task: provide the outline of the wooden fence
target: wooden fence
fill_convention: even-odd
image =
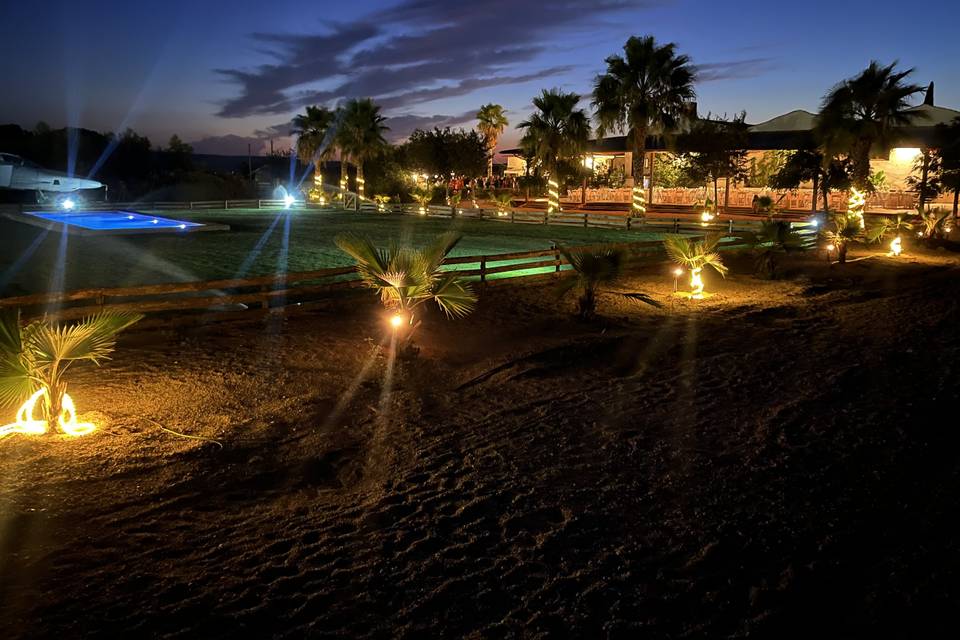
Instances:
[[[362,284],[354,267],[349,266],[311,271],[238,279],[229,279],[123,287],[86,289],[67,292],[37,294],[0,299],[0,308],[20,308],[27,317],[49,314],[61,318],[81,317],[103,310],[130,310],[145,313],[180,312],[215,312],[255,308],[266,309],[314,301]],[[568,264],[557,248],[489,255],[450,257],[445,262],[445,268],[483,285],[493,281],[532,277],[559,276]],[[661,257],[664,245],[659,239],[622,243],[607,243],[586,248],[615,247],[625,250],[633,258]],[[801,224],[801,231],[812,242],[815,237],[815,227]],[[727,236],[723,243],[728,247],[743,244],[740,236]],[[694,229],[701,234],[705,230],[698,226]]]

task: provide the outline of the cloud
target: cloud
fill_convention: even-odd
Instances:
[[[553,43],[579,31],[585,32],[602,20],[654,4],[644,0],[557,0],[546,7],[540,0],[491,0],[481,3],[452,3],[447,0],[402,0],[396,5],[353,22],[326,24],[324,32],[316,35],[254,34],[255,44],[270,55],[272,62],[252,69],[219,69],[218,74],[238,87],[238,94],[221,105],[220,115],[226,117],[290,113],[306,104],[335,102],[350,97],[375,97],[387,110],[449,97],[465,95],[482,88],[529,81],[566,72],[570,68],[535,64],[538,57],[552,49]]]
[[[423,116],[408,114],[393,116],[389,117],[385,124],[390,127],[387,137],[392,142],[398,142],[404,140],[416,129],[427,129],[462,126],[471,122],[475,119],[476,111],[471,111],[456,115],[441,115]]]
[[[700,64],[696,65],[698,82],[708,82],[721,80],[750,78],[765,74],[778,68],[778,63],[775,58],[765,57],[759,57],[747,59]]]

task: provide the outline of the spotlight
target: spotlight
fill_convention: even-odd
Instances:
[[[290,209],[291,207],[296,201],[295,197],[291,195],[286,194],[283,199],[285,209]]]
[[[683,274],[683,270],[682,269],[678,267],[679,268],[675,268],[673,272],[675,276],[679,277],[680,276]]]
[[[75,208],[76,204],[73,199],[68,197],[62,203],[63,209],[67,211],[71,211]]]
[[[402,314],[397,313],[391,316],[389,321],[391,326],[395,329],[399,329],[404,322],[404,318]]]

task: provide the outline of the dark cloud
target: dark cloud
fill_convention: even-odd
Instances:
[[[416,129],[428,129],[471,125],[477,114],[474,110],[457,115],[443,115],[421,116],[411,114],[392,116],[387,119],[386,125],[390,127],[387,137],[393,142],[398,142],[407,138]]]
[[[697,81],[706,82],[721,80],[750,78],[765,74],[776,69],[778,65],[776,58],[762,57],[748,59],[707,63],[696,65],[697,71]]]
[[[239,86],[239,94],[222,105],[220,115],[230,117],[287,113],[306,104],[331,102],[350,97],[368,96],[377,98],[385,108],[398,108],[441,98],[463,95],[480,88],[522,82],[568,71],[563,66],[529,72],[535,58],[550,49],[553,42],[614,15],[654,3],[642,0],[558,0],[545,6],[540,0],[490,0],[480,3],[453,3],[448,0],[403,0],[395,6],[351,23],[329,24],[321,35],[255,34],[256,46],[267,49],[274,61],[251,70],[231,69],[218,70],[223,77]]]

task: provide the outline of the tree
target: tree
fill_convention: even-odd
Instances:
[[[520,123],[517,127],[524,130],[520,143],[524,150],[536,159],[546,171],[549,177],[548,213],[559,210],[559,190],[561,182],[560,169],[563,160],[576,160],[583,153],[590,136],[589,118],[584,110],[576,108],[581,96],[575,93],[565,93],[557,89],[543,91],[541,95],[534,98],[533,103],[537,110],[526,120]]]
[[[412,132],[407,142],[403,147],[404,161],[408,168],[420,171],[432,176],[441,176],[445,181],[451,174],[471,179],[482,175],[486,166],[486,143],[477,131],[456,130],[435,128],[431,131],[418,129]]]
[[[722,235],[712,234],[697,240],[686,236],[672,234],[665,237],[664,245],[667,255],[675,262],[682,267],[686,267],[690,272],[690,280],[691,288],[690,297],[700,299],[704,297],[704,285],[702,279],[702,269],[708,266],[722,276],[729,272],[716,248]]]
[[[829,211],[829,194],[831,189],[846,190],[850,187],[849,163],[847,159],[832,159],[827,163],[824,155],[817,150],[803,149],[792,154],[778,171],[771,176],[769,184],[772,188],[792,190],[799,188],[802,183],[812,182],[812,208],[815,212],[818,193],[823,193],[823,211]]]
[[[322,162],[331,158],[336,148],[334,137],[334,127],[336,115],[332,110],[319,106],[307,106],[304,114],[297,114],[292,121],[293,133],[296,137],[296,150],[299,160],[305,164],[313,164],[315,178],[321,175],[321,168]]]
[[[685,171],[690,180],[703,184],[708,181],[713,182],[715,206],[718,201],[718,180],[724,177],[728,182],[740,180],[746,175],[747,137],[747,128],[744,121],[746,115],[742,112],[731,121],[709,117],[695,121],[688,132],[680,136],[677,142],[677,147],[683,158]]]
[[[0,317],[0,405],[14,404],[29,398],[42,401],[42,413],[47,429],[37,430],[43,432],[73,419],[73,407],[66,392],[67,386],[64,376],[72,364],[81,361],[98,362],[108,359],[115,347],[117,334],[141,319],[143,315],[126,312],[103,312],[66,325],[55,324],[45,319],[21,325],[19,310],[5,310]]]
[[[488,157],[487,174],[488,178],[493,176],[493,156],[500,136],[509,124],[504,112],[504,108],[500,105],[491,103],[482,106],[476,116],[478,121],[477,130],[485,139]]]
[[[340,235],[335,238],[336,246],[356,260],[358,273],[366,286],[378,292],[382,303],[392,314],[391,323],[398,332],[406,324],[407,330],[402,342],[405,350],[409,349],[413,333],[420,323],[416,316],[419,307],[429,301],[433,300],[448,317],[453,318],[466,316],[473,310],[477,299],[469,284],[454,272],[441,272],[441,265],[462,236],[449,232],[436,237],[428,246],[419,249],[392,242],[386,249],[378,248],[369,238],[352,234]]]
[[[169,140],[165,153],[167,157],[169,169],[176,173],[182,173],[190,171],[193,166],[192,158],[193,150],[192,146],[183,142],[175,133]]]
[[[557,249],[572,267],[573,273],[560,283],[559,294],[561,296],[576,288],[580,293],[578,300],[578,315],[587,320],[595,315],[597,294],[601,292],[603,287],[616,285],[622,279],[622,268],[626,258],[625,252],[621,249],[609,247],[593,249],[569,248],[558,244]],[[647,294],[636,292],[626,292],[605,291],[632,300],[642,302],[658,307],[662,306]]]
[[[952,212],[956,221],[958,215],[958,204],[960,204],[960,117],[956,117],[947,125],[938,125],[935,130],[937,153],[939,160],[939,181],[942,188],[953,193],[953,201]]]
[[[624,56],[612,55],[606,59],[607,71],[596,78],[593,95],[598,138],[613,130],[624,131],[633,152],[634,198],[633,208],[640,216],[645,210],[642,179],[647,137],[650,133],[668,133],[675,129],[688,111],[688,105],[695,97],[694,85],[695,72],[687,55],[677,55],[674,42],[658,46],[652,36],[629,38],[623,47]]]
[[[923,89],[918,85],[904,83],[913,70],[897,71],[895,62],[886,67],[873,60],[866,69],[856,76],[840,82],[824,97],[814,131],[827,159],[844,154],[852,161],[852,184],[864,192],[870,189],[870,153],[876,148],[887,150],[893,146],[897,135],[896,128],[912,124],[919,114],[909,111],[908,98]]]
[[[775,279],[778,275],[779,259],[781,255],[789,252],[800,251],[804,249],[803,239],[798,232],[792,230],[790,222],[769,220],[762,223],[760,229],[757,233],[749,232],[744,235],[745,242],[752,247],[755,258],[755,269],[758,274],[768,279]]]
[[[388,145],[383,134],[390,129],[384,123],[386,118],[380,114],[380,108],[371,98],[350,100],[343,106],[337,134],[337,138],[341,149],[356,165],[356,173],[357,191],[361,197],[365,197],[366,193],[364,177],[364,162],[382,153]]]

